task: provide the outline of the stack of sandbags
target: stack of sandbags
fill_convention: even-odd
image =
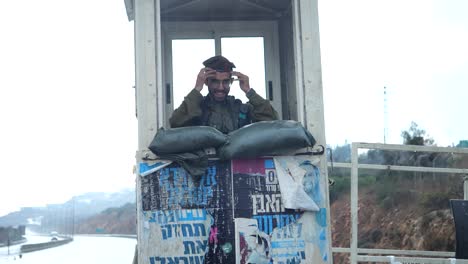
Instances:
[[[157,155],[166,154],[173,154],[191,152],[201,150],[208,148],[218,148],[226,142],[227,136],[216,129],[208,126],[195,126],[191,127],[185,127],[166,129],[160,128],[149,146],[150,150]]]
[[[218,150],[220,158],[224,160],[242,158],[253,158],[263,156],[273,156],[288,155],[297,150],[308,147],[313,147],[316,142],[312,135],[302,126],[300,122],[289,120],[277,120],[273,121],[264,121],[251,124],[243,127],[228,134],[228,141]]]

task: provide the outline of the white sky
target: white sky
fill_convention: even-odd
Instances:
[[[90,191],[114,191],[135,185],[132,171],[137,144],[137,126],[134,109],[133,23],[128,22],[123,1],[95,0],[68,1],[58,0],[21,0],[17,1],[2,1],[0,21],[1,42],[0,47],[0,114],[1,118],[0,155],[0,216],[21,206],[39,206],[48,203],[62,203],[75,195]]]
[[[384,105],[383,86],[387,87],[388,143],[401,143],[401,131],[409,128],[413,120],[442,146],[456,145],[460,139],[468,139],[468,125],[463,116],[468,112],[464,106],[468,100],[468,0],[352,0],[333,0],[331,1],[319,1],[323,79],[325,98],[325,113],[327,144],[342,144],[346,141],[383,142],[384,120]]]
[[[0,216],[23,206],[39,206],[48,203],[61,203],[75,195],[90,191],[113,191],[134,186],[134,177],[132,173],[137,145],[137,126],[134,109],[133,22],[128,22],[123,1],[99,0],[64,1],[60,0],[19,0],[2,2],[0,21],[0,112],[1,122],[0,147]],[[333,145],[356,141],[383,142],[383,87],[387,86],[389,143],[401,143],[400,133],[414,120],[431,135],[439,145],[457,144],[460,139],[468,139],[468,125],[466,121],[464,104],[468,102],[468,0],[319,0],[322,62],[327,142]]]

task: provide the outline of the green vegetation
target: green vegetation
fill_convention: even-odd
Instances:
[[[418,201],[423,209],[430,210],[447,209],[449,205],[449,199],[459,197],[462,193],[462,185],[458,180],[459,176],[437,175],[433,173],[409,172],[399,171],[367,170],[359,169],[359,189],[369,187],[375,192],[377,201],[380,207],[388,209],[403,205],[410,200]],[[359,156],[359,163],[366,164],[373,164],[428,167],[450,167],[459,162],[462,158],[453,156],[449,153],[427,153],[404,151],[369,150]],[[329,169],[329,177],[335,181],[334,185],[330,187],[330,203],[336,201],[340,195],[349,195],[350,187],[350,169],[338,168]],[[424,129],[419,128],[416,123],[412,122],[408,130],[401,133],[404,145],[435,145],[434,139],[430,138]],[[330,152],[330,161],[337,162],[351,162],[351,148],[349,144],[342,145],[334,147]]]
[[[411,125],[409,129],[405,131],[402,131],[401,135],[403,139],[403,144],[408,145],[434,145],[434,139],[430,138],[426,133],[425,129],[420,129],[416,123],[411,121]]]
[[[448,192],[437,192],[433,193],[426,193],[422,195],[420,202],[421,206],[425,209],[429,211],[436,210],[445,209],[449,209],[450,205],[449,200],[454,197]]]

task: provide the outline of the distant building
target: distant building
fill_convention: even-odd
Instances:
[[[22,239],[25,234],[25,225],[21,225],[17,227],[10,227],[12,226],[6,227],[0,227],[0,244],[8,245],[8,242],[13,243]]]
[[[468,148],[468,140],[460,140],[459,144],[455,147],[465,148]]]

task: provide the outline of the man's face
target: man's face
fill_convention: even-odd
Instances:
[[[208,86],[209,92],[213,97],[216,101],[223,101],[229,93],[230,89],[230,86],[232,82],[231,78],[231,74],[228,72],[216,72],[216,76],[213,78],[208,79],[205,84]]]

